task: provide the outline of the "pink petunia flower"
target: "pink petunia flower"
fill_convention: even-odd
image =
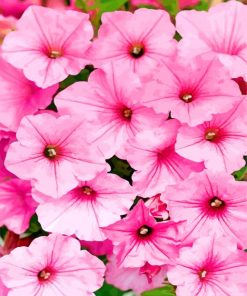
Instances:
[[[198,3],[199,5],[200,0],[178,0],[178,3],[179,7],[181,10],[186,8],[196,6]]]
[[[8,34],[5,38],[2,46],[3,52],[3,57],[14,66],[23,70],[26,77],[34,82],[39,86],[45,88],[55,84],[64,79],[70,74],[77,74],[89,62],[85,57],[85,53],[91,44],[90,40],[93,36],[93,29],[91,24],[88,19],[88,15],[83,13],[70,10],[62,11],[36,6],[31,6],[25,12],[17,24],[17,30]]]
[[[229,110],[241,100],[242,96],[238,86],[230,77],[228,73],[217,59],[210,60],[199,58],[194,58],[190,63],[172,62],[161,65],[155,74],[156,81],[149,82],[150,91],[146,91],[146,97],[142,99],[148,107],[153,107],[156,112],[162,112],[167,113],[171,110],[171,115],[182,123],[186,123],[193,126],[203,123],[204,121],[211,120],[213,114],[223,113]]]
[[[10,254],[5,256],[0,259],[0,276],[2,281],[10,290],[9,295],[16,296],[24,295],[49,296],[53,295],[60,296],[79,296],[83,295],[92,296],[94,291],[100,288],[103,282],[103,277],[105,269],[104,264],[97,258],[86,251],[80,251],[80,242],[73,238],[55,234],[45,237],[40,237],[34,240],[29,247],[20,247],[13,250]]]
[[[106,164],[103,156],[97,147],[91,146],[89,147],[86,140],[84,122],[69,116],[62,116],[57,118],[52,115],[43,113],[35,116],[32,115],[24,117],[17,132],[16,136],[18,141],[11,144],[8,151],[5,162],[6,168],[23,180],[33,180],[35,188],[39,191],[54,198],[60,197],[78,185],[79,181],[76,177],[81,177],[85,180],[91,179],[100,171],[104,170],[108,165]]]
[[[247,120],[246,116],[247,108],[247,98],[244,98],[238,105],[226,113],[213,116],[212,120],[192,128],[186,125],[182,126],[179,131],[175,148],[176,152],[182,156],[195,161],[205,161],[205,167],[213,171],[224,171],[231,173],[245,165],[245,162],[243,158],[247,151]]]
[[[187,59],[196,55],[202,55],[211,52],[218,56],[223,65],[228,69],[232,77],[235,78],[243,76],[247,81],[247,36],[244,24],[246,19],[247,11],[247,7],[238,1],[229,1],[229,2],[217,5],[209,10],[209,12],[201,11],[183,11],[178,14],[176,20],[176,26],[177,30],[183,37],[179,44],[179,55],[182,57]]]
[[[130,72],[126,76],[126,71],[120,70],[110,64],[106,71],[96,70],[91,74],[88,82],[79,82],[74,84],[58,94],[55,98],[55,103],[60,113],[71,114],[77,114],[91,121],[91,123],[88,128],[90,131],[90,142],[97,143],[107,159],[112,157],[122,146],[129,138],[131,138],[141,131],[158,126],[168,117],[168,114],[164,115],[158,115],[150,108],[143,106],[142,99],[145,93],[145,87],[141,84],[137,75]]]
[[[166,203],[162,202],[160,198],[161,194],[158,194],[154,196],[150,198],[149,198],[147,202],[145,202],[145,206],[146,206],[149,208],[152,215],[154,217],[157,219],[167,220],[169,217],[169,212],[168,212]]]
[[[16,178],[14,178],[7,181],[0,183],[0,213],[1,211],[0,220],[0,226],[4,225],[16,233],[20,234],[24,232],[29,226],[29,222],[31,217],[35,212],[36,206],[37,208],[37,203],[32,199],[31,194],[31,185],[29,181],[20,180]]]
[[[107,239],[103,241],[88,241],[80,240],[80,241],[82,248],[87,248],[87,249],[92,255],[99,256],[107,255],[107,256],[112,254],[113,246],[111,241]]]
[[[134,173],[132,177],[134,187],[137,189],[139,194],[146,197],[154,195],[164,191],[165,187],[168,185],[174,184],[181,180],[185,179],[194,171],[198,172],[204,169],[203,163],[197,163],[182,157],[175,152],[175,144],[178,130],[180,126],[179,122],[173,118],[172,120],[168,120],[159,128],[144,131],[139,134],[128,142],[123,153],[121,154],[121,158],[126,159],[136,171]]]
[[[1,280],[0,281],[0,296],[7,296],[8,295],[8,291],[10,290],[6,289],[8,288],[4,286]]]
[[[0,110],[0,122],[11,130],[16,131],[19,126],[21,119],[26,115],[33,114],[41,108],[45,108],[51,103],[52,97],[55,93],[59,85],[55,85],[46,89],[42,89],[38,87],[32,82],[27,79],[23,74],[22,71],[15,68],[6,62],[0,57],[0,95],[1,99]]]
[[[245,296],[247,291],[244,288],[244,283],[246,286],[247,258],[247,254],[242,251],[238,250],[236,245],[224,236],[216,240],[214,237],[203,237],[195,241],[192,248],[188,247],[181,249],[180,256],[177,261],[177,265],[173,266],[168,272],[168,278],[171,283],[177,286],[176,291],[176,296],[228,296],[232,295]]]
[[[206,171],[194,175],[190,178],[176,185],[169,187],[162,195],[162,200],[167,202],[170,216],[173,221],[187,220],[184,233],[184,240],[190,241],[201,236],[210,234],[219,235],[224,234],[234,239],[243,249],[247,244],[246,232],[247,218],[246,214],[247,208],[247,183],[235,181],[233,177],[225,173],[213,173]]]
[[[17,18],[19,18],[23,13],[32,3],[28,0],[1,0],[0,3],[0,13],[4,15],[5,16],[13,16]]]
[[[124,291],[131,289],[138,294],[139,296],[141,292],[163,286],[166,275],[167,268],[164,266],[154,266],[147,263],[141,267],[129,268],[119,267],[113,255],[109,258],[109,262],[106,266],[106,279],[107,283],[111,284]]]
[[[92,47],[89,52],[89,56],[94,64],[97,66],[101,66],[107,63],[112,62],[122,69],[131,70],[143,76],[151,72],[161,60],[165,60],[175,54],[176,46],[176,41],[172,39],[175,33],[175,28],[171,22],[167,12],[160,10],[152,10],[143,8],[137,10],[133,13],[125,11],[118,11],[102,14],[102,24],[99,30],[98,37],[94,42]]]
[[[57,201],[53,199],[46,201],[38,207],[37,212],[41,225],[45,231],[63,233],[61,234],[71,235],[75,234],[80,240],[95,241],[104,241],[106,238],[100,227],[106,226],[119,220],[121,215],[127,214],[136,196],[135,192],[126,180],[124,180],[117,176],[103,171],[97,175],[94,179],[87,181],[81,181],[77,187],[69,192]]]
[[[5,17],[1,15],[0,16],[0,45],[1,45],[6,35],[12,31],[15,30],[16,26],[17,19],[13,17],[9,16],[10,17]]]
[[[183,222],[176,223],[171,221],[160,222],[158,223],[150,213],[150,210],[145,206],[143,201],[141,199],[136,206],[127,215],[127,217],[113,224],[103,228],[103,230],[108,238],[112,241],[114,246],[113,253],[116,257],[117,263],[120,267],[142,267],[147,262],[152,265],[156,265],[160,266],[167,263],[170,263],[177,254],[178,251],[180,230],[183,225]]]

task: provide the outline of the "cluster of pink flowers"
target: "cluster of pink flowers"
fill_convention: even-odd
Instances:
[[[247,183],[236,181],[231,174],[245,165],[244,157],[247,153],[247,102],[246,91],[247,71],[247,34],[244,24],[247,17],[247,6],[234,0],[216,6],[207,11],[184,10],[177,14],[175,26],[166,10],[141,8],[133,11],[104,12],[97,36],[87,14],[74,9],[57,9],[32,5],[31,1],[24,1],[20,5],[26,5],[24,13],[18,20],[10,16],[0,16],[0,161],[0,225],[23,237],[29,226],[31,217],[36,213],[44,234],[22,246],[16,245],[8,250],[4,244],[0,247],[0,296],[90,296],[106,282],[124,291],[133,290],[138,296],[144,291],[170,284],[176,286],[176,296],[246,296],[247,255],[244,251],[247,247]],[[128,162],[134,171],[130,182],[110,172],[109,160],[114,156]],[[58,84],[70,75],[76,75],[87,65],[95,66],[87,81],[78,81],[63,90]],[[107,265],[99,259],[99,255],[107,255]],[[183,38],[178,42],[174,37],[176,30]],[[51,103],[55,104],[57,111],[47,108]]]

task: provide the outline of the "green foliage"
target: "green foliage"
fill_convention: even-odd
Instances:
[[[108,284],[105,282],[102,288],[95,292],[96,296],[124,296],[122,295],[126,292],[121,291],[113,286]]]
[[[193,9],[200,10],[205,10],[205,11],[209,9],[209,1],[207,0],[201,0],[199,4],[194,7],[193,8]]]
[[[7,232],[7,228],[4,226],[2,227],[0,227],[0,236],[3,240]]]
[[[179,9],[178,0],[174,0],[170,1],[166,0],[162,0],[160,1],[161,3],[169,13],[172,16],[176,16],[176,15],[179,11]]]
[[[240,170],[234,172],[233,174],[234,178],[238,181],[247,181],[247,166],[242,167]]]
[[[141,296],[174,296],[176,295],[174,287],[170,285],[167,285],[167,286],[160,288],[148,291],[142,293]]]
[[[119,9],[129,1],[127,0],[95,0],[94,3],[95,4],[89,5],[86,3],[89,1],[83,0],[77,0],[76,2],[76,6],[81,9],[85,11],[89,11],[91,10],[98,9],[100,14],[104,13],[102,12],[114,11]]]
[[[131,178],[134,171],[134,170],[129,164],[126,160],[123,160],[115,156],[114,156],[111,158],[106,160],[109,165],[111,166],[111,171],[109,172],[117,175],[124,179],[128,180],[131,184],[132,180]]]

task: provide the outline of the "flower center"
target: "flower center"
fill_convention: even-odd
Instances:
[[[94,191],[91,187],[87,186],[83,186],[82,189],[83,193],[89,196],[93,194],[94,192]]]
[[[46,147],[44,151],[44,154],[46,158],[51,159],[52,159],[56,158],[57,154],[57,150],[55,146],[51,145],[50,145],[46,146]]]
[[[191,94],[187,93],[186,94],[182,94],[180,97],[180,99],[184,101],[185,103],[189,103],[192,102],[193,98],[193,96]]]
[[[225,205],[224,201],[223,201],[217,197],[213,197],[210,201],[210,206],[214,208],[220,208],[224,206]]]
[[[57,58],[61,57],[61,52],[57,50],[51,50],[49,53],[49,58],[53,59],[57,59]]]
[[[131,49],[130,52],[132,56],[132,57],[137,58],[138,58],[144,55],[145,51],[144,48],[144,46],[140,44],[136,44],[138,45],[134,45]]]
[[[138,235],[142,237],[146,237],[150,235],[153,231],[154,230],[150,227],[146,225],[141,226],[138,230]]]
[[[131,119],[132,115],[132,110],[128,108],[125,108],[122,112],[123,117],[127,119]]]
[[[43,281],[47,281],[51,276],[51,272],[48,270],[45,269],[41,271],[38,273],[38,276],[39,280]]]
[[[211,131],[210,131],[206,133],[205,136],[206,140],[211,141],[212,141],[216,138],[217,134],[215,132]]]
[[[208,274],[206,270],[203,270],[199,272],[199,277],[202,279],[204,279],[207,275]]]

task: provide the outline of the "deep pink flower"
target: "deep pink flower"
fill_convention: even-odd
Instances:
[[[83,295],[92,296],[94,291],[100,288],[103,282],[104,269],[104,263],[86,251],[80,251],[80,242],[73,238],[55,234],[45,237],[40,237],[34,240],[29,247],[20,247],[13,250],[10,254],[5,256],[0,259],[0,276],[2,281],[10,290],[9,295],[16,296],[24,295],[47,296],[55,295],[58,296],[79,296]]]
[[[120,289],[125,291],[130,289],[137,293],[137,295],[142,292],[146,290],[150,290],[159,287],[163,286],[164,278],[165,280],[167,268],[163,266],[154,266],[147,263],[141,267],[129,268],[119,267],[115,259],[112,255],[109,259],[109,263],[106,266],[106,282],[115,286]]]
[[[145,131],[138,134],[126,144],[125,151],[121,154],[121,158],[127,159],[131,166],[136,170],[132,177],[133,183],[140,194],[146,197],[154,195],[164,191],[165,187],[168,185],[174,184],[180,180],[186,179],[193,171],[200,171],[204,169],[203,163],[197,163],[184,158],[175,152],[175,144],[178,130],[180,126],[179,122],[174,119],[165,121],[163,125],[159,128]]]
[[[198,4],[199,4],[200,0],[178,0],[179,8],[182,9],[189,8],[187,7],[192,7]]]
[[[95,241],[102,241],[106,239],[100,227],[106,226],[119,220],[121,215],[127,214],[136,196],[135,192],[126,180],[124,180],[117,176],[103,171],[97,175],[94,179],[87,181],[81,181],[77,187],[69,192],[57,201],[53,199],[46,201],[38,207],[37,212],[41,225],[45,231],[63,233],[61,234],[71,235],[75,234],[80,240]],[[39,199],[43,197],[38,195]]]
[[[22,15],[25,10],[32,4],[29,0],[1,0],[0,3],[0,13],[4,15],[5,16],[14,16],[18,18]]]
[[[31,217],[35,212],[36,206],[37,208],[37,203],[32,199],[31,194],[31,185],[29,181],[20,180],[16,178],[14,178],[7,181],[0,183],[0,213],[1,211],[0,220],[0,226],[4,225],[8,227],[8,229],[20,234],[24,232],[29,226],[29,222]]]
[[[182,249],[177,264],[172,267],[168,272],[168,278],[171,283],[177,286],[176,291],[176,296],[190,296],[194,295],[199,296],[228,296],[232,295],[245,296],[247,290],[243,288],[246,283],[247,261],[247,254],[242,251],[238,250],[236,244],[224,237],[217,239],[213,237],[203,237],[194,242],[193,248],[187,247]]]
[[[11,178],[15,177],[15,175],[8,171],[5,166],[4,163],[6,155],[7,150],[11,142],[15,141],[15,134],[11,132],[0,132],[0,182],[5,181]]]
[[[141,84],[137,75],[133,73],[120,70],[112,65],[110,65],[105,72],[101,70],[96,70],[91,74],[88,82],[78,82],[67,88],[56,96],[55,103],[60,113],[71,114],[77,114],[91,121],[91,123],[88,128],[89,132],[90,142],[97,143],[107,159],[112,157],[130,137],[131,138],[141,131],[158,126],[168,117],[168,114],[164,115],[158,115],[150,108],[143,106],[142,99],[145,93],[145,87]]]
[[[21,119],[26,115],[33,114],[41,108],[47,107],[52,101],[52,97],[55,93],[59,85],[55,85],[46,89],[42,89],[38,87],[32,82],[27,79],[23,74],[22,71],[15,68],[6,62],[0,57],[0,95],[1,99],[0,110],[0,122],[11,130],[16,131],[19,126]]]
[[[24,117],[16,134],[18,141],[11,144],[8,151],[5,162],[6,168],[23,180],[33,180],[35,188],[39,191],[55,198],[60,197],[78,185],[80,181],[75,177],[80,176],[85,180],[91,179],[100,171],[104,170],[108,165],[106,164],[103,156],[97,147],[91,146],[89,147],[86,140],[84,122],[69,116],[62,116],[57,118],[52,115],[43,113],[35,116],[32,115]]]
[[[228,69],[232,77],[235,78],[243,76],[247,81],[247,37],[245,27],[243,24],[246,20],[247,11],[247,7],[238,1],[229,1],[229,2],[218,5],[210,9],[209,12],[191,10],[193,11],[182,11],[177,15],[176,22],[177,31],[181,34],[183,38],[179,44],[179,50],[181,57],[188,59],[189,58],[196,55],[202,55],[209,52],[213,53],[218,56],[223,65]]]
[[[177,254],[179,243],[179,232],[184,222],[176,223],[170,221],[160,222],[158,223],[152,216],[149,209],[145,206],[143,201],[141,199],[132,211],[128,213],[127,217],[113,224],[103,228],[106,235],[112,241],[114,246],[113,253],[116,256],[117,264],[123,267],[142,267],[147,262],[152,265],[162,265],[170,262]]]
[[[85,53],[91,44],[90,40],[93,36],[93,30],[87,14],[70,10],[62,11],[36,6],[32,6],[27,9],[17,24],[17,30],[8,34],[5,38],[2,46],[3,52],[3,57],[14,66],[23,70],[26,77],[34,82],[39,86],[44,88],[52,85],[64,79],[70,74],[77,74],[88,62],[85,58]]]
[[[149,74],[161,60],[164,60],[174,55],[176,47],[176,43],[173,37],[175,33],[175,28],[171,22],[167,12],[160,10],[152,10],[143,8],[137,10],[133,13],[125,11],[118,11],[102,14],[102,24],[99,30],[98,37],[94,42],[92,47],[90,50],[89,55],[94,65],[98,66],[113,61],[118,67],[136,72],[142,75]]]
[[[99,256],[107,255],[107,256],[112,254],[113,246],[111,241],[107,239],[108,240],[100,241],[88,241],[80,240],[80,241],[82,248],[87,248],[87,249],[92,255]]]
[[[168,113],[170,110],[172,116],[182,122],[194,126],[202,123],[207,120],[211,119],[213,114],[223,113],[229,110],[241,100],[242,96],[238,86],[230,77],[228,73],[217,59],[210,60],[199,58],[192,59],[191,63],[184,63],[171,61],[170,63],[162,64],[159,69],[155,73],[156,82],[154,81],[149,84],[150,91],[146,91],[146,95],[143,100],[148,107],[153,107],[156,112],[161,112]]]
[[[176,185],[168,187],[166,191],[162,195],[162,200],[167,202],[170,216],[173,221],[187,220],[184,233],[184,237],[187,241],[205,235],[212,234],[219,235],[224,234],[232,238],[238,242],[241,247],[245,248],[247,245],[246,231],[247,219],[246,213],[247,209],[247,186],[246,182],[236,182],[233,177],[225,173],[217,173],[215,174],[205,171],[199,174],[196,174]]]
[[[247,121],[246,117],[247,109],[247,98],[244,98],[238,105],[226,113],[213,116],[212,120],[192,128],[186,125],[182,126],[179,131],[175,151],[182,156],[195,161],[205,161],[205,167],[213,171],[227,171],[229,174],[245,165],[243,155],[246,155],[247,149]]]
[[[6,289],[8,288],[4,286],[1,280],[0,281],[0,296],[7,296],[8,295],[8,291],[10,290]]]

